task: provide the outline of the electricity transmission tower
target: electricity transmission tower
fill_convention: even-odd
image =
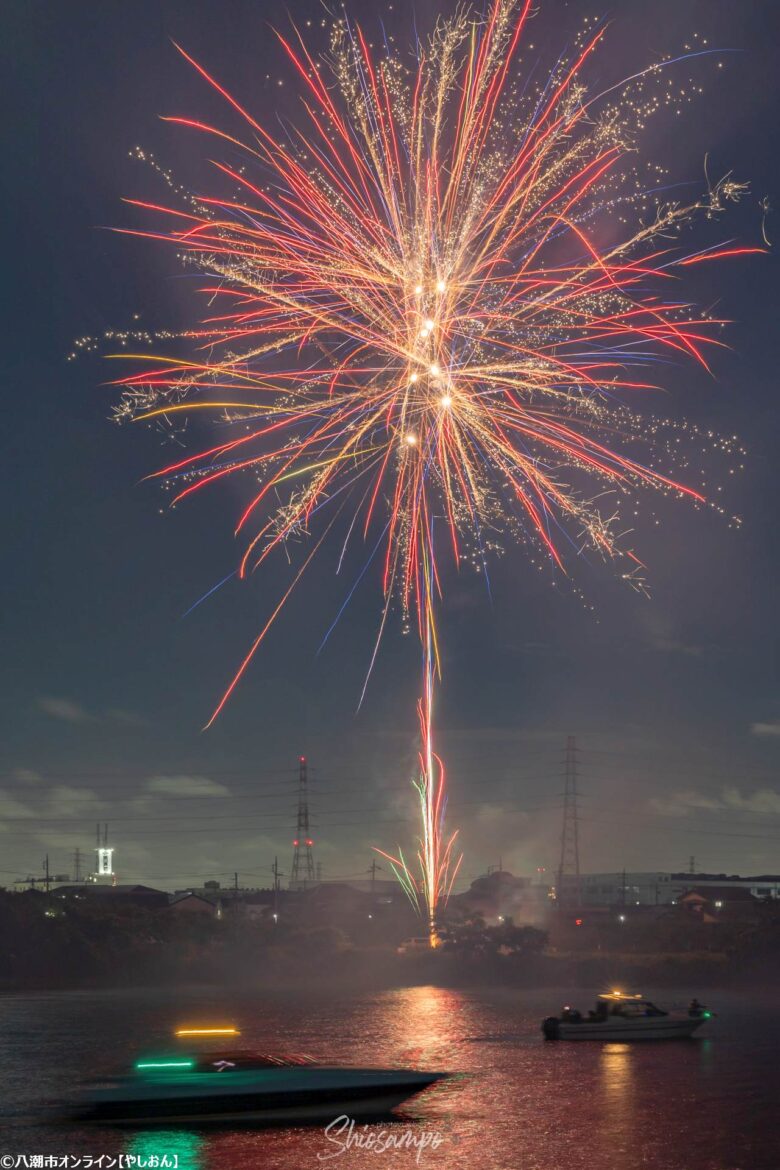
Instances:
[[[302,755],[299,762],[298,805],[296,837],[293,842],[294,850],[290,881],[290,889],[299,889],[308,882],[313,883],[315,879],[315,870],[313,856],[313,841],[310,835],[308,796],[307,760]]]
[[[557,899],[559,907],[576,906],[580,904],[579,812],[578,770],[576,740],[574,736],[568,736],[566,743],[563,801],[563,812],[560,857],[557,878]]]

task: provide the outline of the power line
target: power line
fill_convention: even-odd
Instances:
[[[242,825],[249,821],[288,819],[291,810],[259,813],[193,814],[183,818],[179,816],[161,817],[153,815],[141,817],[112,816],[112,822],[123,824],[144,824],[169,820],[181,825],[182,821],[238,821]],[[337,827],[349,824],[369,824],[378,819],[373,815],[342,822],[321,819],[352,813],[368,813],[384,810],[382,805],[328,809],[315,820],[324,827]],[[655,819],[664,821],[664,832],[691,833],[730,836],[746,836],[766,840],[780,840],[778,836],[746,834],[694,828],[685,824],[674,826],[660,813],[654,813]],[[52,825],[80,831],[82,826],[76,817],[42,818],[33,815],[25,817],[0,817],[0,822],[5,821],[35,825]],[[551,797],[547,803],[530,805],[524,801],[502,798],[502,805],[511,807],[525,813],[542,813],[551,811],[555,806],[555,798]],[[583,816],[580,811],[578,818],[580,824],[636,822],[636,813],[627,812],[624,816]],[[486,803],[483,799],[463,800],[452,798],[447,808],[479,807]],[[197,832],[201,830],[184,828],[161,830],[159,834]],[[402,823],[415,817],[383,818],[383,823]],[[761,817],[754,823],[757,827],[765,822]],[[732,817],[732,810],[720,810]],[[15,829],[16,836],[27,835]],[[744,828],[752,826],[743,822]]]

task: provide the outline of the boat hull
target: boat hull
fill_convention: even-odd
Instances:
[[[705,1022],[703,1018],[662,1016],[657,1018],[623,1019],[614,1017],[604,1021],[594,1021],[568,1022],[553,1018],[544,1021],[543,1030],[546,1038],[560,1040],[591,1040],[607,1042],[683,1039],[690,1037]]]
[[[276,1087],[230,1084],[231,1074],[207,1074],[211,1085],[191,1083],[198,1078],[186,1078],[187,1083],[146,1086],[135,1083],[96,1089],[78,1117],[79,1121],[103,1125],[148,1126],[185,1123],[202,1125],[241,1124],[260,1126],[304,1125],[326,1122],[343,1115],[353,1118],[385,1117],[395,1108],[447,1074],[361,1070],[351,1079],[332,1075],[331,1070],[318,1070],[317,1074],[306,1077],[301,1084]]]

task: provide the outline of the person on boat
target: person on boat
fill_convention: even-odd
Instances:
[[[701,1016],[704,1012],[706,1010],[703,1004],[700,1003],[696,997],[694,997],[689,1004],[688,1013],[689,1017],[697,1018]]]
[[[591,1010],[588,1017],[590,1022],[603,1022],[607,1020],[608,1016],[608,1005],[606,1001],[600,999],[596,1001],[595,1009]]]
[[[562,1018],[565,1022],[572,1023],[578,1023],[582,1021],[582,1016],[579,1010],[566,1005],[563,1009],[562,1014]]]

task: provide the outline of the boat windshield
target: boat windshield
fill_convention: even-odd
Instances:
[[[633,1018],[649,1016],[663,1016],[668,1014],[646,999],[640,994],[626,993],[618,990],[607,993],[603,993],[598,996],[599,1003],[606,1006],[607,1014]],[[600,1010],[604,1012],[604,1006]]]
[[[650,1001],[633,999],[615,1002],[610,1009],[610,1014],[625,1016],[630,1018],[667,1015],[667,1013],[658,1008]]]

